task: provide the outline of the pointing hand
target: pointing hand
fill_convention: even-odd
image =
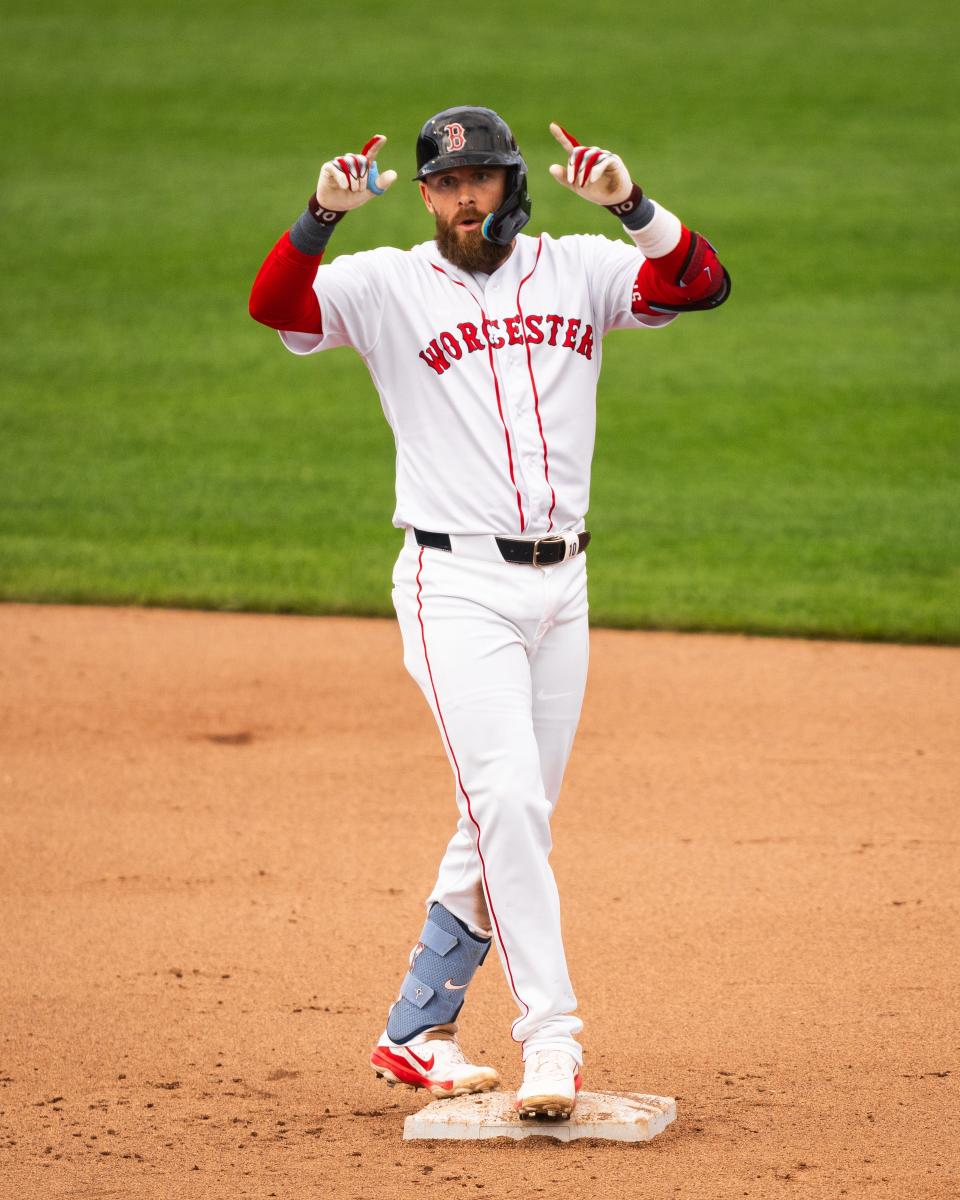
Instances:
[[[396,181],[397,171],[390,170],[380,173],[374,159],[388,139],[383,135],[374,135],[366,144],[360,153],[346,153],[323,164],[318,182],[316,197],[321,208],[334,212],[345,212],[363,205],[372,197],[381,195]]]
[[[634,185],[629,173],[619,156],[610,151],[594,146],[583,146],[560,125],[551,122],[549,131],[568,154],[567,165],[552,164],[549,169],[551,175],[560,183],[576,194],[598,205],[605,206],[620,204],[630,197]]]

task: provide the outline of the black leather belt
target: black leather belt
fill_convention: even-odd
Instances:
[[[568,551],[564,537],[555,535],[538,539],[534,541],[511,539],[497,536],[495,540],[505,561],[513,563],[542,566],[554,565],[566,560]],[[447,534],[413,529],[418,546],[452,552],[451,537]],[[579,534],[575,554],[583,553],[591,539],[590,533],[585,531]]]

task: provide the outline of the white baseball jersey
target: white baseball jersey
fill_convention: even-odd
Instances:
[[[644,257],[633,244],[594,235],[532,237],[520,234],[509,258],[492,275],[470,274],[447,262],[432,239],[407,251],[386,247],[341,257],[319,267],[314,285],[322,316],[323,335],[280,332],[285,346],[299,356],[345,345],[354,346],[368,367],[396,441],[397,461],[395,525],[455,534],[541,535],[580,528],[589,505],[590,468],[595,438],[595,404],[603,335],[610,329],[665,325],[674,318],[633,315],[631,305],[634,284]]]

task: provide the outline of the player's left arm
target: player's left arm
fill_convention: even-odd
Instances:
[[[551,176],[578,196],[604,207],[620,219],[626,231],[645,257],[633,288],[632,311],[637,315],[659,316],[715,308],[725,302],[730,293],[730,277],[711,244],[702,235],[689,229],[671,212],[644,195],[617,154],[595,146],[584,146],[558,124],[551,122],[550,131],[569,155],[565,166],[555,164],[550,167]]]

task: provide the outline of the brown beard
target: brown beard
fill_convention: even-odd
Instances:
[[[435,239],[442,255],[450,262],[461,269],[471,273],[492,273],[512,252],[512,244],[504,247],[484,239],[480,227],[460,234],[455,230],[456,222],[468,218],[483,220],[483,215],[474,213],[459,213],[455,222],[446,222],[437,214]]]

